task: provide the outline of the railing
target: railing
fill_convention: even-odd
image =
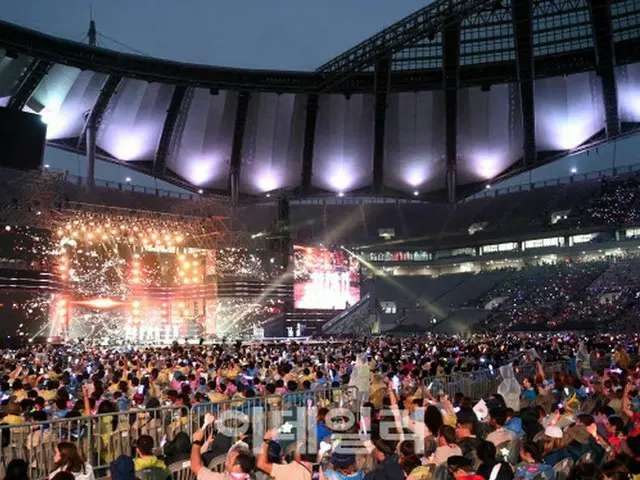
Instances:
[[[368,308],[368,303],[371,299],[371,295],[372,294],[368,293],[356,303],[347,309],[340,313],[323,325],[322,330],[325,333],[338,333],[336,332],[332,332],[335,326],[342,322],[345,318],[350,316],[356,313],[359,309],[364,308]]]
[[[101,179],[95,179],[94,182],[95,187],[146,194],[188,200],[195,200],[201,196],[190,192],[184,192],[154,187],[150,187],[133,184],[129,182],[120,182]],[[62,172],[64,180],[77,185],[86,185],[86,177],[71,174],[67,172]],[[51,170],[57,173],[61,173],[61,170]]]
[[[636,164],[628,165],[584,173],[578,173],[568,176],[534,182],[524,183],[507,187],[490,188],[469,197],[464,201],[469,201],[480,198],[485,198],[538,189],[548,187],[564,185],[589,180],[600,179],[633,172],[640,171],[640,163]]]
[[[475,401],[487,398],[493,394],[497,393],[498,387],[503,380],[498,370],[486,369],[472,372],[460,372],[448,375],[427,377],[423,381],[427,389],[434,393],[443,392],[453,399],[456,393],[461,393]],[[534,377],[537,372],[537,366],[534,364],[526,364],[514,368],[514,372],[517,380],[520,384],[526,377]],[[544,369],[546,376],[550,376],[557,372],[567,372],[568,368],[568,362],[555,362],[545,364]]]
[[[2,441],[0,452],[0,478],[4,478],[7,464],[17,458],[25,460],[30,467],[30,479],[35,480],[45,480],[53,470],[53,460],[57,443],[64,441],[70,441],[76,443],[85,459],[92,465],[97,477],[107,472],[110,463],[122,454],[134,456],[136,440],[142,435],[151,435],[155,447],[160,447],[165,442],[174,440],[181,432],[190,435],[202,425],[206,413],[214,413],[218,419],[220,434],[236,439],[240,433],[246,433],[241,427],[251,425],[253,433],[261,438],[267,429],[280,427],[290,418],[296,418],[296,409],[311,406],[319,407],[337,405],[357,413],[359,406],[356,387],[304,391],[264,397],[233,399],[224,402],[198,404],[191,407],[177,406],[132,410],[73,418],[64,418],[0,426],[0,437]]]
[[[497,392],[498,387],[503,380],[498,370],[483,369],[478,371],[470,372],[460,372],[447,375],[426,377],[422,383],[433,393],[443,392],[452,398],[459,392],[475,401],[486,398]],[[535,377],[538,372],[536,364],[532,363],[514,366],[515,377],[521,385],[525,378]],[[548,362],[543,365],[545,377],[550,379],[555,372],[569,373],[569,361],[560,361],[558,362]],[[611,367],[611,359],[606,357],[600,358],[590,358],[589,373],[597,369]],[[587,374],[587,370],[584,366],[584,374]]]

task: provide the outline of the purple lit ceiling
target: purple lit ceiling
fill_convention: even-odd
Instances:
[[[86,120],[94,109],[101,112],[97,140],[100,157],[193,188],[229,194],[232,157],[238,161],[240,194],[259,196],[275,191],[300,192],[305,178],[310,179],[304,195],[369,193],[374,182],[374,145],[381,154],[382,184],[385,194],[411,196],[445,191],[447,134],[443,82],[443,34],[432,35],[396,51],[391,60],[391,85],[383,109],[377,109],[372,70],[364,67],[337,88],[317,88],[314,72],[250,71],[174,63],[97,49],[87,54],[88,47],[31,32],[0,22],[0,106],[6,106],[28,91],[22,109],[40,114],[47,125],[48,144],[83,154]],[[545,162],[607,140],[612,90],[617,95],[619,136],[637,132],[640,116],[640,1],[620,0],[610,5],[611,31],[608,39],[614,52],[613,79],[605,89],[602,75],[596,75],[596,50],[604,53],[602,38],[595,36],[589,6],[604,0],[536,0],[532,5],[533,110],[535,115],[525,115],[527,93],[520,93],[512,0],[503,0],[498,7],[475,13],[460,23],[460,45],[455,134],[457,185],[471,189],[535,166],[524,162],[526,139],[533,137],[536,161]],[[64,62],[47,50],[52,43],[65,52]],[[52,62],[38,78],[39,62]],[[385,135],[375,136],[382,123]],[[12,43],[14,38],[22,37],[22,44]],[[247,109],[238,108],[247,97]]]

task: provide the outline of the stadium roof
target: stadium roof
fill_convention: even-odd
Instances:
[[[0,105],[40,114],[48,125],[48,145],[84,154],[88,122],[97,124],[97,157],[185,186],[217,193],[231,193],[234,177],[241,197],[260,197],[269,191],[305,196],[355,192],[451,201],[474,192],[492,182],[620,136],[635,133],[640,125],[640,0],[437,0],[311,72],[248,70],[179,63],[117,52],[63,40],[0,21]]]

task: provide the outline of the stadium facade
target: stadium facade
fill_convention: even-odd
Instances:
[[[236,201],[261,199],[269,192],[294,197],[345,194],[370,194],[453,202],[479,190],[490,183],[615,138],[637,132],[640,117],[640,3],[636,0],[570,0],[486,1],[438,0],[358,45],[313,72],[257,71],[186,64],[121,53],[59,39],[0,21],[0,105],[40,114],[48,125],[47,142],[51,146],[114,162],[194,190],[229,195]]]

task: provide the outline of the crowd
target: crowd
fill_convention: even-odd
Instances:
[[[39,478],[89,480],[107,474],[114,480],[195,476],[200,480],[244,480],[254,476],[293,480],[360,480],[465,478],[469,479],[548,478],[565,471],[570,478],[629,478],[629,473],[640,473],[636,460],[640,458],[640,398],[637,392],[640,379],[632,365],[640,344],[637,336],[521,334],[459,337],[434,336],[400,339],[336,340],[332,343],[243,344],[140,349],[91,347],[81,344],[60,347],[44,346],[1,352],[0,369],[2,468],[7,479]],[[499,390],[488,398],[472,398],[462,390],[448,397],[442,388],[453,376],[471,376],[485,372],[502,378]],[[557,361],[566,362],[552,375],[544,366]],[[609,358],[613,349],[612,363],[596,368],[596,359]],[[267,419],[259,415],[259,408],[266,409]]]
[[[580,262],[567,262],[527,267],[510,274],[505,281],[493,287],[478,300],[477,305],[482,309],[492,300],[491,312],[476,328],[493,331],[518,330],[571,330],[610,329],[614,331],[636,326],[635,314],[640,288],[640,279],[637,268],[639,257],[629,255],[621,258]]]
[[[599,195],[591,199],[580,211],[580,225],[632,225],[637,223],[640,218],[640,208],[639,183],[637,175],[632,177],[616,178],[611,179],[606,178],[601,181]]]

